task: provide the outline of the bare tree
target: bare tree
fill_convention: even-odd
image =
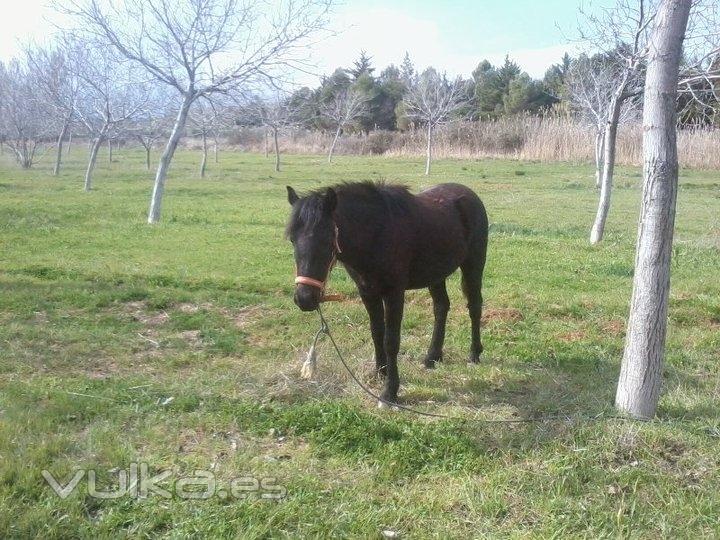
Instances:
[[[76,113],[92,141],[83,189],[89,192],[92,188],[92,177],[100,147],[114,136],[123,123],[127,122],[140,112],[146,103],[146,91],[135,69],[125,61],[118,61],[110,50],[91,42],[85,43],[77,42],[76,47],[82,47],[85,51],[84,55],[76,54],[72,68],[82,82]]]
[[[145,151],[145,159],[146,169],[150,171],[151,165],[151,151],[158,142],[167,136],[168,130],[168,117],[164,115],[158,115],[156,111],[140,115],[136,122],[128,129],[132,135],[141,145]]]
[[[147,222],[155,223],[160,219],[162,199],[169,166],[185,127],[191,105],[199,98],[223,94],[248,85],[259,78],[274,79],[281,76],[279,68],[304,68],[307,39],[323,28],[332,0],[279,0],[271,10],[263,0],[178,0],[126,0],[120,4],[104,0],[74,0],[66,11],[77,17],[85,29],[103,38],[122,55],[144,67],[156,80],[176,90],[180,99],[177,116],[157,170]]]
[[[716,125],[720,115],[720,7],[715,0],[695,0],[691,8],[678,85],[680,96],[685,105],[680,112],[680,119],[691,110],[696,114],[695,122],[702,121],[710,125]]]
[[[613,104],[613,96],[616,89],[616,70],[614,65],[601,56],[590,57],[582,56],[572,63],[566,77],[566,85],[570,106],[577,119],[582,123],[593,129],[595,136],[595,179],[596,187],[600,188],[602,180],[607,119],[610,113],[610,109]],[[639,99],[630,98],[622,102],[618,119],[618,126],[637,120],[639,115]]]
[[[5,144],[12,150],[18,163],[23,169],[31,168],[45,139],[50,133],[50,126],[47,121],[50,112],[43,97],[38,91],[38,84],[33,76],[33,72],[17,60],[13,60],[6,68],[0,64],[0,131]]]
[[[432,139],[434,130],[440,125],[451,119],[454,113],[458,112],[467,101],[467,95],[465,83],[459,78],[451,81],[430,67],[418,77],[410,86],[404,98],[404,102],[407,116],[424,124],[427,135],[426,160],[425,175],[429,175],[430,171],[432,155]]]
[[[633,289],[625,348],[615,403],[620,410],[638,418],[652,418],[655,414],[661,387],[670,282],[670,266],[678,182],[678,165],[676,135],[676,103],[678,76],[683,44],[692,0],[662,0],[650,43],[648,67],[645,85],[643,126],[644,183],[636,253]]]
[[[275,171],[279,173],[281,164],[280,159],[279,132],[293,125],[296,115],[296,108],[293,104],[289,96],[278,91],[279,92],[271,92],[269,97],[257,97],[252,100],[248,108],[249,112],[250,121],[261,125],[266,128],[266,134],[271,132],[273,139],[273,143],[275,154]]]
[[[175,113],[172,107],[174,103],[174,96],[169,90],[167,86],[155,84],[147,85],[146,104],[143,108],[128,125],[126,129],[129,136],[141,144],[145,152],[145,164],[148,171],[151,167],[151,152],[158,142],[167,138]]]
[[[615,6],[601,10],[599,14],[586,15],[585,27],[579,32],[593,50],[597,50],[614,64],[615,75],[612,77],[615,83],[607,110],[605,130],[603,137],[603,159],[599,203],[590,236],[591,243],[596,244],[602,240],[610,205],[617,133],[625,101],[641,94],[643,90],[644,70],[647,60],[650,29],[658,10],[658,0],[617,0]],[[717,81],[720,77],[720,63],[714,64],[720,50],[718,43],[720,35],[718,31],[717,2],[713,0],[694,0],[691,14],[691,22],[688,32],[689,40],[693,45],[687,71],[680,80],[680,86],[685,81],[686,91],[691,91],[687,84],[702,78]]]
[[[368,98],[352,86],[337,91],[332,99],[322,104],[320,108],[320,113],[332,126],[335,130],[335,134],[328,153],[328,163],[331,162],[337,142],[344,129],[348,126],[356,119],[366,113]]]
[[[215,162],[218,163],[218,142],[219,132],[227,123],[226,109],[219,99],[211,101],[207,99],[199,99],[194,102],[189,114],[189,122],[191,129],[192,135],[201,138],[202,157],[199,172],[201,178],[204,178],[207,164],[208,148],[208,138],[212,137],[214,141]]]
[[[68,47],[56,46],[46,48],[34,46],[27,46],[25,50],[28,66],[33,73],[34,78],[38,85],[38,90],[53,113],[53,118],[57,130],[56,155],[53,170],[53,176],[59,175],[63,153],[63,145],[75,115],[80,85],[80,80],[70,67],[71,60],[66,55],[76,53],[76,49]]]
[[[649,28],[655,16],[655,10],[648,7],[646,0],[618,0],[613,7],[603,9],[598,13],[586,14],[585,26],[580,31],[581,37],[587,41],[594,50],[600,50],[612,67],[613,73],[611,79],[614,83],[605,112],[605,129],[602,137],[603,157],[599,202],[589,241],[594,245],[602,240],[609,210],[615,161],[616,142],[618,127],[624,102],[642,91],[642,69],[647,52]]]

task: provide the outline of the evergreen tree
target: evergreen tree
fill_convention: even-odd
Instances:
[[[402,81],[406,87],[410,87],[413,83],[416,77],[416,72],[413,64],[410,58],[409,53],[406,52],[402,63],[400,69],[400,77]]]
[[[366,51],[362,50],[359,59],[353,63],[353,68],[348,69],[348,73],[356,80],[359,79],[362,75],[366,74],[372,76],[374,69],[371,64],[371,58],[366,53]]]

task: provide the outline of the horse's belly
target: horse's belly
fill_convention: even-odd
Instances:
[[[457,269],[465,257],[465,249],[458,249],[454,253],[443,256],[439,254],[433,257],[428,256],[419,258],[413,264],[408,274],[408,289],[412,289],[425,288],[443,281]]]

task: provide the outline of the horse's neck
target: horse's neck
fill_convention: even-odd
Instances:
[[[338,230],[338,242],[341,253],[337,256],[341,262],[358,269],[362,268],[364,262],[369,261],[378,247],[374,242],[377,236],[377,230],[385,228],[389,217],[384,209],[370,212],[365,217],[363,211],[356,207],[350,207],[343,205],[338,210],[335,219]]]

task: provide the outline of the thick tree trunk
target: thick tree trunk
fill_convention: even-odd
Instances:
[[[651,39],[644,95],[643,128],[644,182],[636,252],[634,280],[625,348],[615,402],[618,410],[640,419],[651,418],[655,415],[661,387],[670,285],[670,268],[678,179],[678,166],[676,136],[676,106],[678,73],[691,0],[663,0],[657,16],[656,25]]]
[[[162,201],[167,174],[172,158],[183,133],[187,119],[188,113],[194,97],[186,95],[183,100],[171,133],[160,159],[156,175],[150,203],[148,218],[148,223],[153,224],[159,222],[161,215]]]
[[[53,169],[53,176],[58,176],[60,172],[62,158],[63,152],[63,142],[67,134],[69,126],[69,118],[64,121],[64,122],[60,133],[57,140],[57,149],[55,163]]]
[[[202,134],[202,156],[200,168],[200,177],[203,178],[205,177],[208,150],[207,139],[207,135],[204,131]]]
[[[278,130],[273,128],[273,134],[275,153],[275,171],[280,173],[280,154],[278,138]]]
[[[602,165],[603,161],[604,149],[604,133],[600,131],[596,132],[595,149],[595,163],[596,167],[595,176],[595,182],[596,188],[600,188],[601,184],[603,167]]]
[[[84,191],[89,192],[92,188],[92,176],[96,163],[97,157],[100,147],[104,141],[105,137],[103,133],[94,140],[90,152],[90,154],[84,182]]]
[[[604,230],[609,210],[614,170],[617,130],[622,104],[621,95],[622,89],[612,98],[608,120],[603,137],[604,148],[601,180],[600,187],[600,197],[595,220],[591,231],[590,240],[591,244],[598,244],[602,239],[604,234]]]
[[[329,164],[332,160],[333,153],[341,132],[341,126],[338,126],[333,141],[329,150],[328,157],[328,162]]]
[[[426,158],[426,162],[425,175],[429,175],[430,173],[432,154],[432,125],[428,122],[427,131],[427,139]]]

